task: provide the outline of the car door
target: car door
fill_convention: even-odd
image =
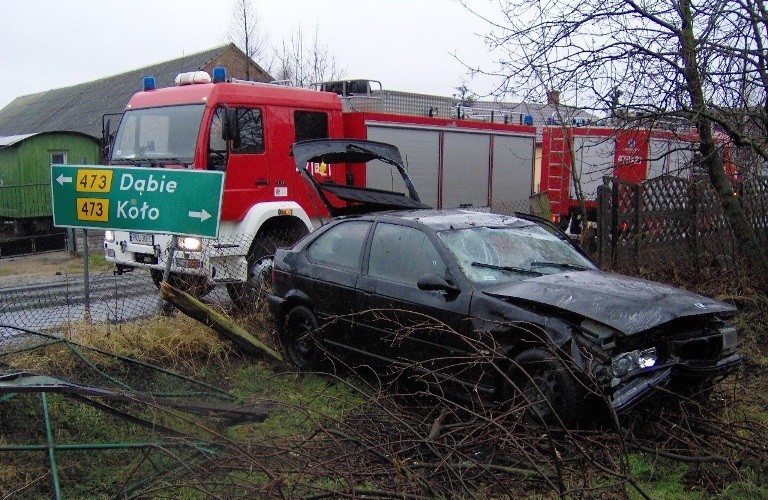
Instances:
[[[417,372],[434,377],[438,372],[445,376],[470,379],[474,376],[466,368],[473,363],[464,363],[471,349],[471,327],[468,317],[472,291],[468,289],[448,292],[420,290],[417,286],[418,277],[431,273],[452,281],[445,263],[434,243],[425,232],[415,227],[379,222],[375,226],[369,247],[366,272],[358,279],[359,304],[366,312],[356,325],[354,341],[361,350],[370,353],[371,360],[384,364],[394,363],[400,366],[413,366]]]
[[[322,328],[320,337],[326,342],[343,345],[348,337],[356,306],[355,284],[361,272],[363,251],[367,235],[372,223],[368,221],[352,220],[336,224],[321,234],[307,247],[302,268],[297,273],[302,282],[295,286],[311,299],[311,306],[317,317]]]

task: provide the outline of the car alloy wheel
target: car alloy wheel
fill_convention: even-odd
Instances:
[[[310,370],[316,368],[320,357],[320,348],[317,344],[317,333],[318,323],[316,318],[310,310],[303,306],[296,306],[287,313],[281,337],[281,341],[289,362],[301,370]]]

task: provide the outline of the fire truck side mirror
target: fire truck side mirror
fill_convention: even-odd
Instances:
[[[110,130],[111,120],[109,119],[104,120],[103,117],[102,140],[102,153],[105,159],[109,159],[111,150],[111,139],[112,139]]]
[[[234,147],[237,147],[239,142],[238,117],[238,113],[236,108],[224,108],[224,117],[222,125],[222,139],[226,141],[231,140],[235,142]]]

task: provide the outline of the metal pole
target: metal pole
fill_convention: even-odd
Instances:
[[[84,281],[84,312],[86,321],[90,322],[90,310],[89,277],[89,256],[88,233],[88,229],[83,229],[83,253],[84,269],[83,273]]]
[[[177,235],[172,235],[170,243],[170,247],[168,250],[168,254],[163,274],[162,282],[168,282],[170,275],[170,271],[172,264],[174,256],[175,249],[177,244]],[[160,297],[158,301],[158,312],[162,312],[165,305],[165,301]]]
[[[55,447],[53,443],[53,433],[48,411],[48,406],[45,392],[41,392],[41,401],[46,437],[46,446],[54,492],[54,498],[58,500],[62,498],[62,495],[55,453]]]

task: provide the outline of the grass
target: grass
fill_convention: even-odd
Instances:
[[[84,271],[84,264],[82,255],[63,254],[60,252],[52,254],[43,253],[30,256],[6,259],[0,259],[0,276],[24,276],[65,275],[82,275]],[[114,265],[107,263],[103,255],[97,252],[89,254],[88,264],[90,273],[98,273],[112,270]]]
[[[702,498],[701,492],[687,490],[685,486],[685,477],[689,470],[689,466],[687,464],[661,458],[654,457],[649,454],[632,453],[627,457],[630,467],[630,472],[644,490],[652,493],[653,498],[661,500],[670,499],[695,499]],[[636,491],[630,490],[630,497],[635,498],[642,498]]]
[[[333,382],[325,377],[277,370],[273,364],[242,356],[209,329],[185,316],[116,325],[72,324],[65,336],[75,342],[162,366],[184,375],[195,377],[206,383],[225,388],[245,406],[270,402],[274,407],[264,422],[245,422],[222,426],[221,421],[151,406],[135,409],[130,405],[117,404],[120,410],[206,441],[215,442],[223,454],[238,453],[240,443],[279,443],[308,438],[319,422],[337,419],[361,404],[362,398],[346,384]],[[57,452],[63,485],[69,498],[104,497],[137,479],[133,474],[139,471],[152,477],[157,473],[145,468],[150,465],[134,452],[72,452]],[[158,440],[157,434],[75,399],[51,394],[47,403],[57,443],[125,443]],[[40,453],[0,453],[0,498],[24,493],[33,496],[51,495],[48,463]],[[44,443],[40,401],[36,395],[21,395],[0,403],[0,444]],[[42,349],[3,357],[1,361],[18,370],[49,374],[69,380],[89,379],[83,373],[91,368],[61,344]],[[86,352],[88,364],[114,378],[127,381],[135,387],[164,392],[187,389],[165,375],[124,369],[115,359]],[[201,498],[199,491],[181,486],[172,488],[174,497]],[[151,459],[154,466],[171,465],[173,460],[161,453]],[[184,453],[174,450],[174,456],[194,464],[195,453]],[[104,381],[94,380],[95,386],[104,385]]]
[[[98,272],[110,270],[114,269],[114,264],[108,263],[101,253],[89,253],[88,264],[89,272]],[[84,265],[82,256],[79,256],[79,260],[69,262],[65,267],[64,271],[69,274],[73,274],[75,273],[82,274],[84,271]]]

